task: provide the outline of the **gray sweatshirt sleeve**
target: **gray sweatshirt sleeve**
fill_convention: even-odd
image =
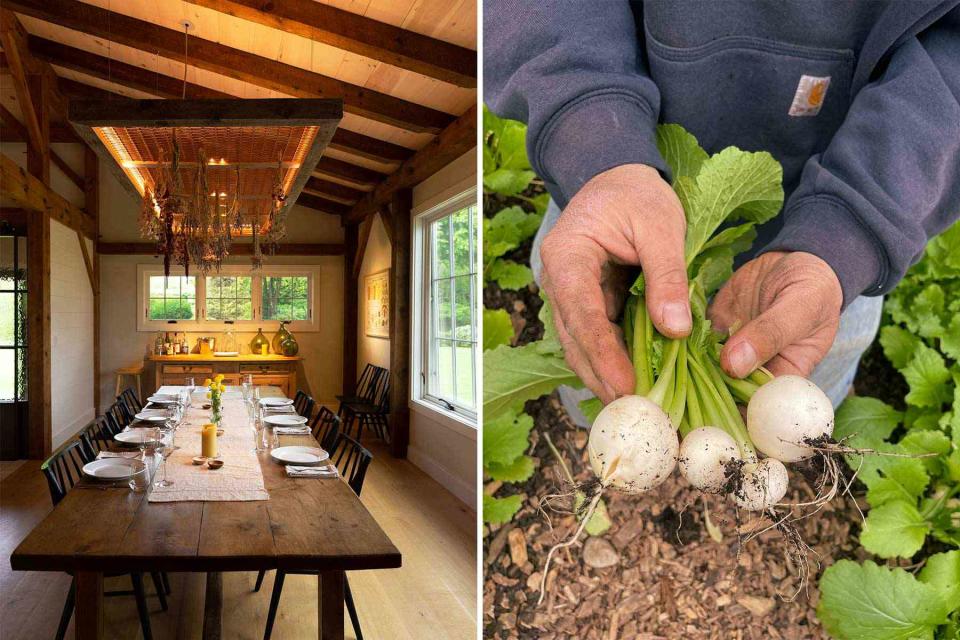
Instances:
[[[784,228],[765,250],[803,250],[819,256],[832,266],[841,281],[846,306],[859,294],[878,295],[891,290],[922,253],[927,240],[960,217],[960,10],[955,10],[928,30],[903,42],[891,57],[884,72],[858,92],[844,122],[823,153],[807,161],[799,185],[784,207]]]
[[[527,145],[530,161],[562,208],[590,178],[606,170],[631,162],[651,165],[666,174],[668,170],[656,147],[655,134],[660,98],[658,89],[646,74],[636,32],[634,16],[626,0],[587,2],[580,0],[488,0],[484,2],[484,100],[497,115],[528,123]]]

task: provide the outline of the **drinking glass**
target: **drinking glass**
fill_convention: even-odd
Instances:
[[[248,402],[248,414],[251,427],[254,433],[254,439],[255,446],[253,450],[254,453],[259,453],[265,450],[263,433],[264,429],[264,424],[258,414],[256,402],[251,398]]]
[[[188,395],[189,400],[192,401],[192,397],[194,392],[196,388],[195,380],[192,376],[185,379],[185,385]]]
[[[253,387],[253,378],[251,374],[244,374],[241,378],[241,384],[243,395],[244,400],[248,400],[251,396],[252,391]]]
[[[162,456],[160,461],[161,469],[161,477],[153,484],[157,487],[167,487],[173,485],[174,481],[166,479],[166,460],[172,452],[172,448],[167,446],[163,441],[160,429],[156,429],[156,433],[157,441],[155,449],[155,454]]]

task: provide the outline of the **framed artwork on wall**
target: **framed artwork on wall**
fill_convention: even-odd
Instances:
[[[376,273],[368,274],[365,278],[365,335],[372,337],[390,338],[389,280],[389,268]]]

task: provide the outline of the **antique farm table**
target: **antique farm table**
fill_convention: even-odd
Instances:
[[[269,500],[237,502],[148,502],[146,493],[135,493],[125,488],[101,490],[74,490],[24,539],[10,557],[13,570],[72,572],[77,584],[75,622],[76,638],[101,639],[103,630],[102,590],[104,572],[208,572],[207,599],[220,597],[216,586],[221,572],[266,570],[278,568],[319,570],[319,636],[322,640],[344,638],[344,571],[401,567],[401,555],[347,484],[339,480],[287,477],[284,468],[270,460],[268,451],[259,457]],[[281,445],[317,445],[312,436],[280,436]],[[276,387],[260,387],[263,397],[282,395]],[[248,429],[253,448],[253,433],[248,426],[223,424],[225,428]],[[223,400],[243,402],[234,395]],[[174,386],[160,392],[176,391]]]

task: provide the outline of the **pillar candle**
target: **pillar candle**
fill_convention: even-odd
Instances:
[[[205,424],[202,428],[202,450],[201,455],[210,458],[214,458],[218,456],[217,447],[217,429],[215,424]]]

